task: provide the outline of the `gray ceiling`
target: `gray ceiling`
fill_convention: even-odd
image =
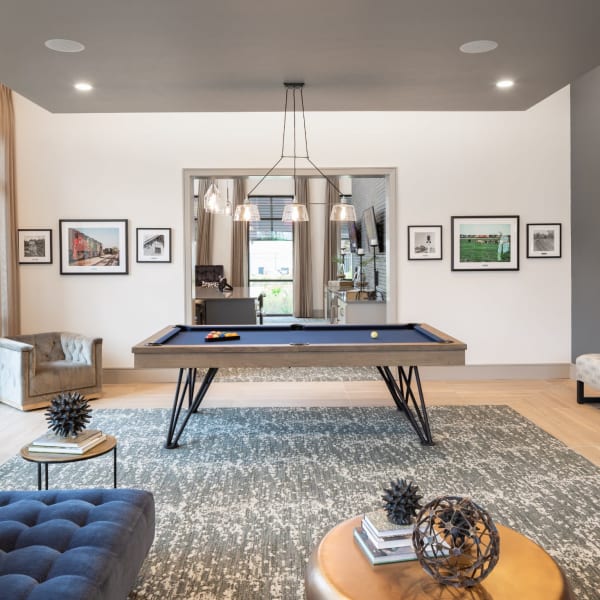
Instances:
[[[41,0],[0,0],[0,81],[51,112],[244,111],[282,110],[284,81],[305,81],[305,110],[522,110],[531,106],[600,64],[600,0],[302,0]],[[81,41],[87,48],[77,55],[51,52],[43,43],[52,37]],[[480,39],[495,40],[500,46],[490,54],[468,55],[457,50],[462,43]],[[76,93],[71,86],[80,78],[92,82],[96,90],[87,94]],[[501,77],[513,77],[517,83],[512,90],[498,91],[493,84]]]

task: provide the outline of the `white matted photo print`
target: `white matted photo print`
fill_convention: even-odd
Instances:
[[[136,228],[137,249],[136,258],[137,262],[160,262],[167,263],[171,262],[171,228]]]
[[[72,274],[128,274],[128,220],[93,219],[91,220],[59,220],[60,244],[60,273],[65,275]]]
[[[561,258],[561,224],[557,223],[551,224],[527,224],[527,258]]]
[[[486,270],[494,271],[505,270],[519,270],[519,216],[452,216],[451,220],[452,260],[451,270],[477,271]]]
[[[48,264],[52,263],[52,231],[49,229],[18,229],[18,252],[19,264]]]
[[[442,226],[408,226],[408,260],[438,260],[442,259]]]

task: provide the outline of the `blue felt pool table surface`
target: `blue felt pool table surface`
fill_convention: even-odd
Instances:
[[[229,346],[244,345],[271,345],[286,344],[290,345],[364,344],[404,343],[411,344],[433,343],[438,344],[448,341],[416,324],[403,324],[401,325],[309,325],[215,326],[175,326],[151,344],[168,346],[225,345]],[[240,339],[215,342],[207,342],[205,338],[211,331],[232,332],[239,334]],[[372,332],[377,332],[377,337],[372,337]]]

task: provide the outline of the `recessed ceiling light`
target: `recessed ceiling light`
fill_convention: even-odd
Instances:
[[[90,83],[86,82],[78,82],[74,84],[75,89],[79,91],[85,92],[90,91],[94,88],[93,87]]]
[[[477,40],[462,44],[459,48],[461,52],[471,54],[483,53],[488,52],[494,50],[498,47],[498,43],[494,41],[488,40]]]
[[[73,40],[63,39],[50,39],[45,42],[45,46],[50,49],[57,52],[72,53],[80,52],[84,50],[85,46],[79,42]]]
[[[496,82],[496,86],[501,89],[506,89],[510,88],[514,86],[514,81],[509,79],[504,79]]]

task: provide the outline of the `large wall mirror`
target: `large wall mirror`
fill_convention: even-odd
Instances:
[[[361,169],[334,169],[325,171],[342,193],[350,196],[356,215],[356,222],[331,224],[329,212],[331,199],[338,194],[318,172],[309,170],[296,170],[296,177],[305,179],[309,212],[310,251],[305,259],[310,261],[310,278],[312,285],[312,317],[332,320],[328,281],[344,281],[346,285],[364,291],[357,298],[383,303],[383,321],[391,322],[397,321],[397,302],[398,242],[395,229],[396,217],[396,169],[365,168]],[[293,198],[294,180],[292,170],[278,170],[262,181],[253,192],[250,201],[259,205],[261,221],[250,225],[248,238],[244,242],[247,248],[243,268],[245,283],[254,294],[263,293],[265,314],[284,318],[293,314],[292,287],[298,283],[294,275],[291,225],[281,222],[282,207]],[[185,309],[188,322],[193,322],[199,243],[204,242],[202,262],[213,265],[222,265],[225,278],[231,283],[234,268],[232,247],[235,225],[231,215],[215,214],[210,216],[210,229],[199,230],[198,212],[204,210],[204,193],[211,184],[216,185],[222,198],[230,202],[251,190],[264,175],[264,171],[237,169],[185,169],[184,176]]]

